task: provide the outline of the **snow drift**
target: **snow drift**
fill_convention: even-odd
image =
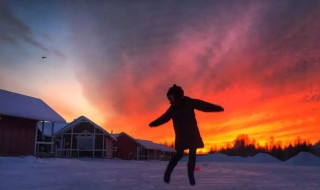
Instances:
[[[308,152],[300,152],[299,154],[286,161],[286,164],[294,165],[298,165],[313,166],[319,166],[320,168],[320,157],[318,157]]]
[[[304,152],[299,153],[299,154],[285,162],[283,162],[272,156],[268,154],[262,153],[260,153],[252,157],[230,156],[226,156],[228,155],[217,153],[219,154],[198,155],[197,158],[197,162],[218,162],[239,163],[283,163],[293,165],[320,166],[320,157],[318,157],[310,153]],[[182,161],[188,161],[188,156],[182,157]]]

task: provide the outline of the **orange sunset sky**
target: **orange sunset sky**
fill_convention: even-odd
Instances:
[[[320,10],[320,2],[316,0],[304,1],[289,0],[251,1],[242,0],[238,1],[208,1],[187,0],[182,2],[146,0],[142,1],[79,1],[75,2],[55,1],[14,1],[0,2],[0,88],[42,99],[69,122],[78,117],[84,115],[110,132],[119,133],[123,131],[136,138],[146,139],[161,143],[170,143],[175,139],[171,121],[157,128],[149,128],[148,124],[165,112],[169,105],[166,95],[168,88],[175,83],[183,87],[186,95],[223,106],[226,111],[221,113],[203,113],[196,111],[199,128],[207,151],[212,147],[220,147],[232,142],[239,134],[247,134],[261,145],[265,145],[272,137],[284,145],[294,141],[298,136],[313,143],[320,140]]]

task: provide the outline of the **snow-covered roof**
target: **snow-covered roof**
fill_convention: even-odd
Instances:
[[[48,121],[61,123],[65,123],[65,119],[63,118],[49,106],[44,102],[40,99],[20,94],[0,89],[0,115],[4,115],[23,118],[36,120],[41,121]]]
[[[87,122],[92,124],[94,126],[99,129],[105,134],[109,136],[114,140],[118,140],[116,138],[111,135],[104,129],[86,117],[85,116],[81,116],[79,117],[73,121],[67,124],[67,125],[56,132],[55,135],[59,135],[64,132],[67,131],[77,125],[83,122]]]
[[[116,134],[111,134],[112,137],[117,138],[122,134],[120,133]]]
[[[111,134],[116,138],[117,138],[121,136],[122,135],[126,135],[138,144],[142,146],[146,149],[153,150],[158,150],[166,152],[174,152],[176,151],[172,148],[161,144],[155,143],[151,141],[147,140],[136,139],[132,137],[126,133],[124,132],[119,133],[121,134]]]
[[[155,143],[151,141],[146,140],[136,139],[137,142],[141,145],[147,149],[156,150],[158,150],[168,152],[175,152],[175,150],[173,148],[160,144]]]

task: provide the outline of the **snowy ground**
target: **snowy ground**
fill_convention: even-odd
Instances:
[[[301,189],[305,190],[312,189],[319,189],[320,185],[320,168],[318,164],[320,160],[318,157],[309,158],[307,165],[296,165],[304,161],[309,155],[301,156],[290,162],[284,163],[271,163],[269,158],[261,154],[259,158],[260,162],[255,161],[250,163],[246,162],[225,162],[209,161],[200,157],[197,166],[201,169],[195,172],[197,183],[194,187],[189,185],[187,177],[186,162],[180,162],[173,173],[170,184],[165,184],[162,180],[162,176],[167,162],[155,161],[129,161],[115,160],[93,159],[37,159],[33,157],[17,158],[12,158],[0,157],[0,190],[86,190],[139,189],[199,189],[203,190],[208,189],[250,189],[255,190],[266,189],[270,190],[283,189]]]

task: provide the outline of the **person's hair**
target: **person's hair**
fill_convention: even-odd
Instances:
[[[172,95],[174,95],[175,98],[182,98],[184,96],[184,92],[182,88],[181,87],[176,85],[175,83],[172,87],[170,87],[167,93],[167,96]]]

